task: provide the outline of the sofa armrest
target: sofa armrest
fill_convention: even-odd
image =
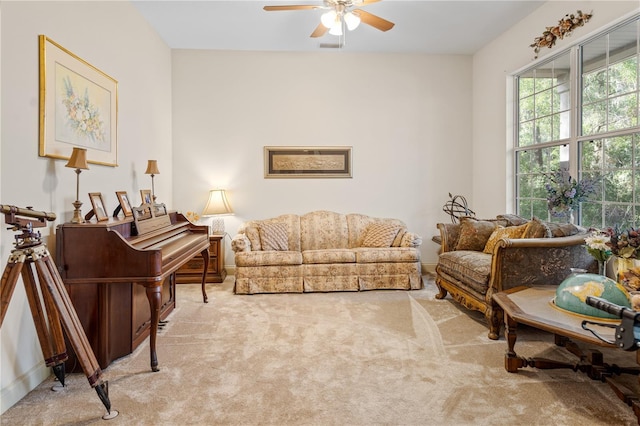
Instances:
[[[454,250],[457,244],[459,238],[460,232],[460,223],[438,223],[437,226],[440,232],[441,246],[441,251],[442,253]]]
[[[554,285],[560,284],[570,273],[570,268],[580,268],[595,271],[597,267],[597,263],[584,247],[586,234],[578,234],[573,236],[548,238],[512,239],[503,239],[498,242],[493,252],[488,297],[495,292],[505,291],[519,286]]]
[[[400,245],[400,247],[417,247],[421,246],[422,242],[422,238],[420,235],[410,232],[406,232],[403,236]]]
[[[231,244],[232,250],[236,253],[243,252],[247,252],[251,251],[251,242],[245,234],[236,234],[232,239]]]

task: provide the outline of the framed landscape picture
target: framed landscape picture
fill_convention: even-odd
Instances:
[[[264,151],[265,178],[352,178],[352,148],[336,146],[328,147],[284,147],[265,146]]]
[[[87,148],[87,162],[117,167],[117,81],[103,72],[45,36],[39,35],[39,156],[68,160],[74,147]]]

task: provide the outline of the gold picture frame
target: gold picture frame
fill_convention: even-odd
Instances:
[[[352,147],[345,146],[306,147],[300,146],[264,146],[264,178],[352,178]]]
[[[116,195],[118,199],[120,206],[121,209],[125,217],[129,217],[133,215],[132,208],[126,191],[116,191]]]
[[[142,204],[148,204],[152,203],[152,197],[151,190],[149,189],[142,189],[144,190],[140,190],[141,200],[142,200]]]
[[[101,193],[89,193],[89,196],[93,210],[93,215],[95,215],[97,221],[103,221],[108,220],[108,217],[105,204]]]
[[[44,35],[39,36],[39,156],[60,159],[69,159],[74,147],[87,148],[87,163],[117,167],[117,81]]]

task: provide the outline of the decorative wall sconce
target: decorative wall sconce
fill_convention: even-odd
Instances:
[[[85,221],[81,213],[81,208],[82,204],[79,200],[79,176],[82,170],[88,170],[88,167],[86,159],[86,154],[87,150],[83,148],[74,147],[70,158],[65,167],[74,168],[77,176],[76,189],[76,200],[73,204],[74,208],[74,214],[71,223],[84,223]]]
[[[157,163],[157,160],[148,160],[147,170],[146,168],[145,174],[149,174],[151,175],[152,183],[152,199],[155,204],[156,199],[154,185],[154,176],[158,174],[160,174]]]
[[[229,215],[234,213],[227,199],[225,189],[216,189],[210,191],[208,200],[202,213],[202,217]],[[211,221],[210,230],[212,234],[225,234],[224,218],[218,218]]]

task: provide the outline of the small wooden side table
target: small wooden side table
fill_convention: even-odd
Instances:
[[[206,283],[222,283],[226,277],[227,273],[224,267],[224,239],[225,235],[219,234],[209,235],[210,246],[209,250],[210,256],[209,265],[206,278]],[[203,264],[203,260],[201,256],[196,256],[180,268],[176,273],[176,283],[181,284],[189,283],[190,284],[201,283]]]

